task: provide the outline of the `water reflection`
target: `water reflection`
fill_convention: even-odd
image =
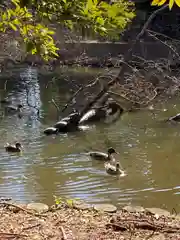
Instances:
[[[136,113],[126,114],[117,122],[111,125],[99,125],[84,132],[73,133],[69,134],[63,134],[56,136],[43,136],[43,128],[54,123],[57,118],[57,111],[50,102],[53,97],[58,102],[65,102],[68,93],[64,91],[71,88],[65,80],[59,81],[46,87],[45,80],[40,81],[36,70],[32,69],[22,69],[20,72],[20,84],[16,80],[9,82],[9,87],[3,96],[7,95],[10,96],[13,102],[22,102],[25,106],[27,113],[24,117],[20,119],[15,115],[2,118],[0,125],[0,146],[1,152],[0,171],[0,195],[9,197],[26,202],[33,200],[46,202],[51,204],[53,200],[53,195],[61,196],[65,196],[69,198],[80,198],[92,203],[100,202],[107,203],[113,203],[117,205],[122,205],[130,203],[147,206],[165,207],[171,210],[174,206],[178,212],[180,209],[178,196],[180,192],[179,177],[180,167],[179,162],[180,152],[178,143],[180,134],[179,129],[179,125],[175,126],[163,125],[157,121],[178,112],[178,104],[175,110],[172,106],[179,101],[173,100],[167,104],[159,104],[158,108],[163,111],[156,111],[156,120],[153,114],[147,111]],[[109,146],[113,146],[120,153],[119,157],[122,165],[127,172],[127,176],[123,178],[107,175],[101,162],[91,160],[89,157],[83,154],[90,150],[97,150],[106,151]],[[3,147],[5,142],[12,142],[17,140],[22,143],[25,149],[22,156],[15,155],[11,155],[5,152]],[[28,106],[28,100],[31,105],[36,105],[41,111],[41,117],[29,117],[28,112],[34,110]],[[73,77],[77,82],[82,74],[89,74],[76,71]],[[162,110],[165,108],[169,109],[166,113]],[[75,86],[72,84],[71,89]]]

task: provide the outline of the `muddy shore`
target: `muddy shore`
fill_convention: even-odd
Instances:
[[[11,201],[9,202],[1,201],[0,204],[1,219],[0,228],[0,239],[3,240],[11,239],[34,240],[42,240],[46,239],[57,240],[61,239],[64,240],[85,240],[89,239],[108,240],[112,239],[125,240],[129,239],[134,240],[142,239],[161,240],[180,240],[180,214],[171,214],[165,210],[154,208],[145,209],[141,207],[127,207],[117,210],[115,206],[109,205],[99,205],[93,207],[86,204],[63,204],[55,205],[50,207],[44,204],[35,203],[27,205],[18,204]]]

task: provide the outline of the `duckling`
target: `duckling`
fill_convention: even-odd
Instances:
[[[44,134],[49,135],[53,134],[57,134],[58,133],[58,129],[54,127],[49,127],[44,130]]]
[[[4,146],[7,152],[21,152],[22,150],[22,145],[18,142],[14,145],[12,145],[8,143]]]
[[[110,163],[111,162],[106,162],[105,165],[105,169],[108,174],[114,175],[118,175],[125,176],[125,174],[124,169],[123,171],[120,167],[120,163],[116,163],[116,165],[115,166]]]
[[[111,147],[111,148],[108,149],[107,153],[99,152],[89,152],[88,155],[92,158],[96,160],[102,160],[106,161],[108,160],[115,161],[114,156],[113,158],[113,154],[118,154],[115,150],[115,149]]]
[[[17,106],[10,105],[5,107],[5,108],[8,113],[12,113],[21,112],[21,110],[23,106],[22,104],[18,104]]]

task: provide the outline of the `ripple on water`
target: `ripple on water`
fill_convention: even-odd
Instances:
[[[179,127],[160,127],[156,126],[156,120],[147,110],[135,113],[129,114],[124,114],[120,120],[110,125],[104,125],[98,124],[96,127],[83,132],[70,134],[62,134],[51,136],[44,136],[43,131],[47,124],[27,116],[20,119],[15,116],[8,116],[3,118],[0,122],[0,155],[1,159],[0,164],[0,195],[14,198],[19,200],[30,201],[36,200],[45,202],[52,203],[53,195],[69,197],[72,198],[79,197],[91,203],[104,203],[123,204],[134,203],[140,205],[144,205],[149,207],[164,203],[170,208],[180,201],[176,195],[180,195],[179,176],[180,168],[179,159],[180,155],[179,144]],[[59,98],[59,90],[56,96],[57,89],[62,89],[58,82],[54,90],[50,83],[48,88],[44,89],[39,83],[36,72],[31,69],[27,69],[20,77],[24,80],[18,84],[22,87],[18,89],[17,85],[12,83],[16,90],[7,89],[14,102],[22,102],[29,111],[27,104],[27,93],[24,87],[26,83],[29,88],[29,99],[31,103],[41,107],[41,112],[51,115],[51,107],[48,101],[55,97]],[[123,178],[107,175],[104,168],[104,164],[93,160],[88,157],[80,154],[89,150],[95,150],[106,151],[109,146],[114,146],[120,154],[119,159],[123,167],[127,171],[127,175]],[[24,149],[22,156],[20,156],[6,153],[3,146],[5,142],[13,142],[18,140],[23,143]],[[171,103],[166,113],[155,113],[162,118],[167,117],[174,114]],[[50,116],[43,119],[44,122],[52,124],[56,121],[56,113],[54,109],[54,116]],[[63,93],[64,89],[61,93],[61,98],[65,102]],[[177,98],[177,110],[179,100]]]

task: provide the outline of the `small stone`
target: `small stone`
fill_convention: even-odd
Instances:
[[[137,212],[143,212],[146,210],[141,206],[137,206],[129,205],[122,208],[122,209],[128,212],[134,213]]]
[[[145,208],[146,212],[148,212],[157,216],[157,215],[160,216],[170,216],[170,212],[166,210],[158,208],[146,208],[146,210]]]
[[[180,220],[180,213],[176,214],[178,215],[173,215],[175,219]]]
[[[32,236],[31,234],[31,240],[42,240],[42,239],[41,235],[37,234],[33,234]]]
[[[153,236],[148,239],[150,240],[165,240],[166,239],[164,234],[159,234],[157,235],[153,235]]]
[[[92,205],[88,204],[84,202],[78,201],[74,201],[73,203],[73,207],[80,210],[85,210],[92,209]]]
[[[94,209],[97,211],[102,211],[110,213],[113,213],[117,211],[117,207],[111,204],[96,204],[95,206],[94,204]]]
[[[45,204],[41,203],[30,203],[27,205],[27,209],[37,211],[35,212],[42,213],[47,212],[49,210],[49,206]]]

